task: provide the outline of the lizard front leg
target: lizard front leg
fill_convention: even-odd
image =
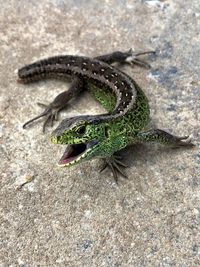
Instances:
[[[194,145],[189,138],[189,136],[176,136],[162,130],[158,129],[155,129],[144,132],[139,132],[136,139],[140,142],[158,142],[158,143],[174,147],[190,147],[194,146]]]
[[[127,168],[128,166],[121,161],[122,157],[116,153],[111,156],[103,159],[104,160],[104,164],[101,169],[100,172],[101,172],[108,167],[109,168],[110,168],[113,174],[114,180],[115,178],[116,184],[118,181],[118,174],[123,177],[126,178],[127,178],[127,174],[125,172],[122,168]]]

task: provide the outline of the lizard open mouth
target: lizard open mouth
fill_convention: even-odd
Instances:
[[[59,166],[65,166],[69,164],[69,165],[77,160],[83,155],[87,148],[87,144],[83,143],[79,144],[73,144],[68,145],[66,149],[58,163]]]
[[[78,162],[86,157],[91,149],[98,143],[93,141],[84,143],[76,144],[68,144],[61,158],[58,163],[58,165],[62,167],[72,165]]]

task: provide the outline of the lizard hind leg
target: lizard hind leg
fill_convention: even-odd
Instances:
[[[46,125],[50,119],[50,117],[53,122],[53,118],[51,112],[52,114],[52,111],[49,106],[45,105],[41,103],[38,103],[39,106],[45,107],[45,109],[42,113],[35,117],[29,120],[25,123],[23,125],[24,130],[28,125],[37,120],[40,118],[47,116],[47,118],[44,123],[43,128],[43,132],[45,132],[45,129]]]
[[[141,55],[152,54],[154,54],[155,56],[156,52],[154,51],[149,51],[139,52],[135,52],[131,49],[127,52],[130,54],[125,60],[126,63],[128,63],[133,66],[136,65],[137,65],[144,68],[148,69],[152,68],[150,67],[152,66],[145,61],[140,58]]]
[[[84,89],[84,81],[78,78],[78,77],[73,80],[71,85],[69,89],[68,90],[61,93],[48,105],[42,104],[43,103],[38,103],[38,105],[45,109],[44,110],[42,113],[26,122],[23,126],[23,128],[25,128],[30,124],[35,121],[39,119],[39,118],[46,117],[46,118],[43,125],[43,134],[45,131],[45,129],[48,124],[50,124],[52,128],[53,124],[53,122],[57,120],[58,119],[58,115],[61,110],[66,107],[69,101],[82,90]]]

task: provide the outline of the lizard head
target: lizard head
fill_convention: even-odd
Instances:
[[[56,144],[67,144],[67,147],[65,151],[58,164],[61,166],[71,166],[89,159],[96,157],[103,157],[108,156],[114,153],[113,148],[114,150],[113,144],[110,140],[111,128],[107,122],[96,120],[94,116],[89,116],[81,116],[70,118],[63,120],[57,128],[53,132],[51,136],[51,141]]]

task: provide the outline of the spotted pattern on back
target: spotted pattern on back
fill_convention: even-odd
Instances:
[[[99,116],[99,120],[106,120],[123,116],[125,114],[132,109],[134,103],[136,99],[137,94],[134,83],[126,75],[110,65],[101,61],[85,57],[73,56],[60,56],[42,60],[37,62],[29,65],[19,70],[19,77],[27,82],[36,79],[47,77],[56,77],[56,75],[60,77],[75,75],[80,76],[93,83],[96,84],[102,88],[106,86],[111,89],[116,96],[116,105],[113,111],[109,114],[103,114]]]

